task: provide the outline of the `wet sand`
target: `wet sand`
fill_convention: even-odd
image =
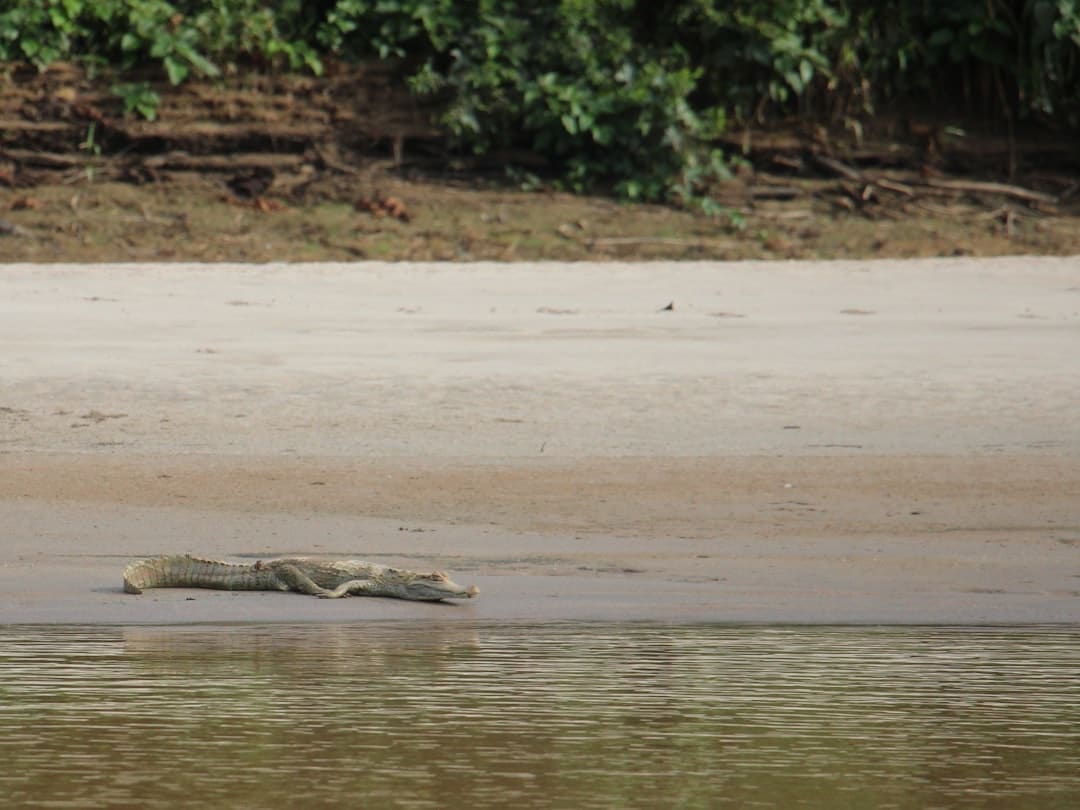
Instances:
[[[442,620],[446,621],[645,620],[759,622],[983,623],[1080,622],[1080,259],[1016,259],[901,262],[591,265],[0,266],[0,623]],[[183,552],[242,561],[292,553],[352,557],[415,568],[443,568],[483,593],[468,604],[430,605],[379,599],[319,600],[298,595],[162,590],[131,597],[120,592],[121,568],[139,557]]]

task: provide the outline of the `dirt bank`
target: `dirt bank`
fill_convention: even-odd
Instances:
[[[722,147],[736,159],[732,179],[708,191],[723,210],[717,217],[659,206],[622,204],[600,197],[577,197],[553,191],[557,169],[522,151],[477,157],[456,152],[431,122],[434,110],[421,108],[385,65],[338,69],[323,78],[250,75],[157,89],[162,99],[155,122],[126,114],[107,77],[59,63],[42,72],[12,67],[0,77],[0,253],[4,261],[208,261],[425,260],[812,259],[1080,253],[1075,143],[1045,134],[1010,141],[993,132],[944,137],[940,120],[896,127],[882,123],[855,137],[850,130],[798,123],[768,131],[731,131]]]

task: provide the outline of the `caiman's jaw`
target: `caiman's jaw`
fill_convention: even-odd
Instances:
[[[445,572],[438,571],[431,574],[419,576],[410,581],[405,587],[409,594],[408,598],[415,600],[434,601],[449,599],[467,599],[475,597],[479,592],[477,586],[463,587],[452,581]]]

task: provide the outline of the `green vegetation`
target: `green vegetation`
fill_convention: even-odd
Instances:
[[[555,165],[561,185],[574,190],[607,189],[628,198],[703,204],[708,183],[725,173],[728,162],[715,147],[715,138],[728,124],[758,124],[780,116],[799,115],[829,122],[856,122],[884,109],[925,109],[927,105],[1013,128],[1019,121],[1072,130],[1080,127],[1080,0],[778,0],[415,0],[286,0],[272,5],[254,0],[7,0],[0,12],[0,60],[46,66],[61,59],[109,69],[127,113],[154,118],[160,98],[147,79],[149,69],[175,85],[193,77],[216,78],[244,70],[321,72],[330,61],[395,60],[412,90],[442,102],[442,123],[459,149],[479,153],[509,146],[531,149]]]

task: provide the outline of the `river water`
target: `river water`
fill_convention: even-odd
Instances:
[[[380,624],[159,627],[0,627],[0,792],[7,806],[52,808],[167,807],[624,808],[1080,808],[1080,627],[992,628],[747,627],[655,624],[430,625]]]

